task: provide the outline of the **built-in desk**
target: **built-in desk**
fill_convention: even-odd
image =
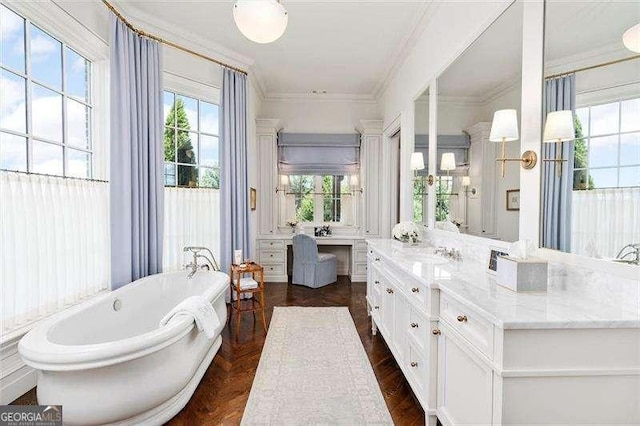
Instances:
[[[258,262],[264,266],[265,280],[271,282],[288,282],[287,248],[292,245],[292,239],[293,235],[283,235],[266,236],[257,239],[257,252]],[[315,237],[319,246],[341,246],[345,246],[349,247],[348,270],[339,271],[350,276],[351,281],[366,281],[367,273],[367,244],[364,237],[358,236],[350,236],[339,235],[328,237]]]

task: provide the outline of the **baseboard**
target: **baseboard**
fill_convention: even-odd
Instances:
[[[35,370],[24,363],[18,351],[18,344],[23,335],[21,334],[3,342],[0,347],[0,405],[7,405],[36,386],[37,377]]]

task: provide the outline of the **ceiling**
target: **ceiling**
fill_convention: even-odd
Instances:
[[[197,39],[200,43],[221,51],[231,57],[240,55],[240,62],[249,61],[263,91],[267,97],[285,97],[297,95],[309,95],[314,90],[327,91],[327,96],[343,96],[367,99],[374,99],[383,82],[410,42],[412,37],[426,13],[428,3],[424,0],[402,1],[398,0],[376,1],[355,0],[343,1],[283,0],[289,15],[288,28],[283,36],[275,42],[267,45],[253,43],[245,38],[236,27],[232,15],[233,1],[129,1],[117,3],[134,22],[151,22],[174,33]]]
[[[586,58],[589,64],[599,64],[613,58],[633,56],[633,52],[626,50],[622,42],[622,35],[624,31],[640,21],[640,1],[577,1],[571,2],[554,0],[548,2],[546,8],[545,37],[545,62],[547,66],[565,64],[569,63],[577,57]],[[438,81],[438,91],[440,95],[456,98],[471,98],[482,102],[504,89],[509,88],[518,82],[521,73],[522,49],[522,2],[517,2],[508,8],[443,74]],[[606,60],[601,59],[607,54]]]

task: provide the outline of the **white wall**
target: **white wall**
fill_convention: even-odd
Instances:
[[[268,99],[263,101],[261,108],[262,117],[280,119],[285,132],[290,133],[355,133],[355,128],[359,125],[359,121],[363,119],[381,119],[377,104],[373,101],[336,100],[324,99],[288,99],[278,100]]]

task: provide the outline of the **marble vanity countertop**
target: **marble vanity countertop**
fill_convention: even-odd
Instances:
[[[437,288],[459,302],[477,310],[498,326],[505,329],[612,328],[640,328],[640,281],[594,272],[580,268],[549,264],[548,292],[515,292],[496,284],[495,276],[488,273],[486,265],[474,260],[449,260],[445,262],[436,255],[431,254],[432,248],[401,247],[397,242],[389,239],[366,240],[386,260],[398,266],[430,287]]]

